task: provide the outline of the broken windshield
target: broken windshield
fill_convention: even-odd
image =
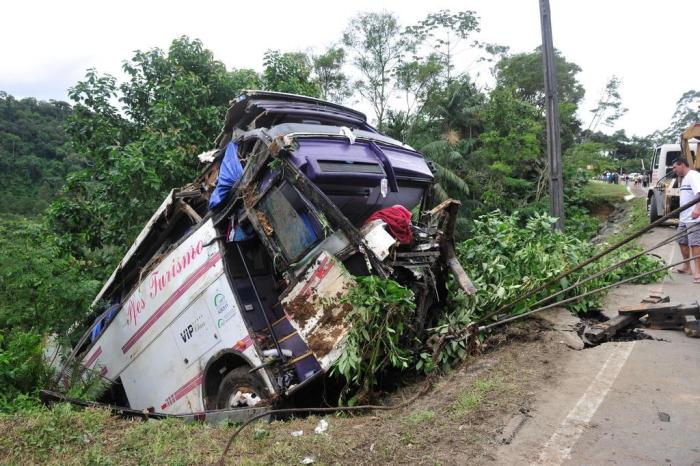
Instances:
[[[322,239],[324,235],[320,224],[299,194],[293,187],[283,182],[280,186],[273,187],[261,200],[257,207],[264,213],[264,218],[258,218],[268,234],[275,237],[288,261],[293,262],[297,260]]]

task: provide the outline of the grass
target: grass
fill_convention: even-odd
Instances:
[[[416,425],[424,423],[433,419],[436,415],[435,411],[431,410],[427,410],[421,411],[414,412],[409,415],[408,420],[410,423]]]
[[[457,414],[464,414],[473,410],[481,403],[486,395],[503,387],[503,383],[501,379],[497,378],[493,378],[489,379],[479,379],[475,380],[472,387],[468,387],[460,393],[457,399],[452,406],[452,411]]]
[[[607,243],[612,244],[616,243],[628,236],[636,232],[649,224],[649,219],[646,206],[646,198],[635,198],[627,204],[629,210],[626,221],[616,233],[607,238]]]
[[[582,197],[592,204],[599,204],[605,202],[613,204],[624,202],[624,197],[630,194],[624,184],[612,184],[595,181],[591,181],[585,185],[583,189]]]
[[[325,433],[317,435],[314,430],[321,418],[313,416],[269,423],[260,422],[245,429],[235,441],[227,457],[226,465],[299,464],[306,457],[313,457],[314,465],[339,464],[464,464],[488,457],[493,432],[502,425],[533,391],[553,368],[540,362],[543,349],[540,342],[515,341],[513,346],[505,346],[483,356],[481,368],[472,365],[454,369],[442,377],[429,393],[419,398],[412,406],[393,411],[381,411],[325,417],[330,426]],[[231,425],[188,424],[175,420],[143,422],[112,417],[108,411],[99,409],[80,409],[67,405],[56,405],[53,409],[35,408],[0,416],[0,465],[168,465],[217,464],[225,445],[237,426]],[[412,386],[385,400],[387,404],[398,404],[421,388]],[[303,436],[292,436],[292,432],[302,430]]]

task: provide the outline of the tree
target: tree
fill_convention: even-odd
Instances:
[[[306,54],[301,52],[292,52],[282,53],[276,50],[268,50],[264,56],[263,85],[267,90],[297,94],[313,97],[319,97],[320,90],[317,84],[311,79],[312,67],[312,62]]]
[[[345,52],[343,48],[337,47],[329,47],[324,53],[312,57],[313,67],[316,82],[319,88],[320,99],[341,103],[351,95],[351,90],[349,84],[349,78],[343,73],[342,68],[345,62]]]
[[[443,67],[437,54],[432,54],[424,59],[403,62],[398,65],[395,72],[396,78],[396,88],[404,93],[405,103],[406,134],[401,135],[405,138],[409,137],[415,125],[417,119],[430,95],[440,87],[440,75],[443,71]]]
[[[444,134],[452,133],[458,139],[476,137],[483,128],[483,108],[486,101],[485,95],[478,89],[468,75],[463,74],[431,93],[424,107],[426,115],[430,118],[432,123],[439,126]]]
[[[62,185],[66,174],[80,168],[80,163],[64,147],[66,137],[64,126],[72,110],[68,103],[56,101],[43,102],[32,98],[16,99],[4,92],[0,92],[0,193],[4,202],[0,206],[0,212],[23,215],[36,215],[45,209]]]
[[[533,52],[517,54],[504,57],[496,65],[496,78],[499,85],[515,89],[517,97],[539,108],[544,110],[545,98],[542,49],[538,47]],[[585,91],[583,87],[578,81],[576,76],[581,70],[580,66],[566,60],[559,51],[555,49],[555,57],[557,88],[559,101],[572,103],[578,105],[584,96]]]
[[[475,12],[469,10],[452,13],[448,10],[442,10],[435,13],[428,14],[426,18],[415,25],[406,28],[406,34],[413,36],[417,42],[427,46],[431,50],[430,55],[437,57],[442,64],[447,82],[451,82],[454,65],[454,57],[461,42],[469,38],[473,32],[479,32],[479,19]],[[478,41],[471,45],[478,45]]]
[[[618,77],[613,75],[607,83],[604,91],[595,108],[591,110],[593,116],[587,130],[595,131],[601,123],[605,126],[611,126],[622,116],[626,113],[628,109],[623,107],[619,91],[621,81]]]
[[[234,89],[246,90],[247,89],[259,89],[263,87],[260,75],[255,70],[242,68],[244,69],[235,69],[230,72],[232,82],[231,84]]]
[[[482,158],[487,167],[489,175],[485,177],[486,185],[482,197],[484,204],[492,208],[500,208],[506,211],[524,205],[533,200],[538,200],[546,190],[546,170],[541,140],[544,128],[540,110],[533,105],[518,98],[515,89],[499,86],[491,92],[489,101],[484,110],[484,130],[480,136],[482,147],[477,151],[477,155]]]
[[[59,335],[59,342],[64,343],[69,347],[76,342],[76,331],[68,337],[69,331],[76,323],[83,320],[89,305],[101,284],[90,276],[91,264],[76,259],[62,250],[51,230],[37,222],[24,220],[11,221],[3,220],[0,224],[0,387],[0,411],[14,408],[13,399],[20,395],[30,395],[38,399],[38,389],[45,388],[49,372],[42,356],[45,345],[44,339],[47,334]]]
[[[360,14],[353,18],[343,35],[343,44],[352,51],[352,62],[362,77],[354,83],[354,87],[362,97],[370,103],[377,117],[377,127],[383,129],[386,110],[393,90],[392,78],[401,58],[414,45],[403,33],[395,15],[386,12],[380,13],[369,12]]]
[[[517,54],[502,58],[495,66],[497,85],[514,89],[516,97],[525,101],[538,108],[544,118],[545,95],[542,51],[540,46],[532,52]],[[577,75],[581,70],[580,66],[566,60],[559,51],[555,50],[555,68],[559,105],[562,151],[573,145],[579,132],[581,123],[576,116],[579,103],[583,99],[585,91],[583,87],[577,79]]]
[[[681,133],[692,124],[700,121],[700,91],[690,90],[682,95],[676,103],[676,108],[673,115],[672,120],[668,127],[664,130],[655,132],[653,136],[654,140],[659,143],[677,142],[680,138]]]
[[[197,175],[199,162],[194,155],[210,148],[214,138],[219,131],[229,100],[238,94],[241,86],[250,84],[255,75],[247,71],[229,72],[200,41],[182,37],[173,41],[167,52],[156,48],[145,52],[138,51],[123,66],[127,79],[118,85],[114,77],[89,70],[85,79],[70,89],[70,97],[76,103],[67,128],[70,148],[86,161],[87,167],[69,177],[65,188],[49,209],[48,216],[52,229],[62,236],[64,243],[78,258],[89,257],[101,262],[104,274],[113,266],[170,189],[190,181]]]

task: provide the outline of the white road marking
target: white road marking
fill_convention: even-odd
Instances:
[[[602,367],[587,389],[559,427],[545,444],[538,461],[532,464],[539,465],[558,465],[563,463],[570,455],[572,449],[605,398],[628,358],[634,348],[635,342],[630,343],[617,343],[617,347],[613,349]]]

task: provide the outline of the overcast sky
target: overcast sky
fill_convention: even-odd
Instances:
[[[509,46],[512,52],[530,51],[541,43],[538,0],[496,0],[411,2],[394,0],[357,0],[352,2],[302,1],[215,2],[210,0],[164,2],[124,0],[118,2],[14,0],[0,5],[0,89],[16,97],[68,100],[66,90],[84,75],[85,70],[90,67],[119,76],[122,61],[130,57],[135,49],[166,48],[174,38],[183,35],[201,39],[227,67],[262,69],[262,58],[265,50],[297,51],[319,50],[339,39],[350,18],[359,12],[385,10],[396,13],[404,26],[416,22],[427,14],[441,9],[474,10],[481,18],[481,40]],[[586,99],[579,114],[585,126],[607,80],[613,74],[622,78],[622,102],[629,110],[614,129],[623,128],[630,134],[645,135],[668,126],[678,98],[687,90],[700,87],[700,63],[697,59],[697,0],[634,1],[628,0],[551,0],[554,43],[567,59],[576,63],[582,68],[579,78],[586,90]],[[489,85],[488,75],[482,72],[477,79],[481,86]]]

